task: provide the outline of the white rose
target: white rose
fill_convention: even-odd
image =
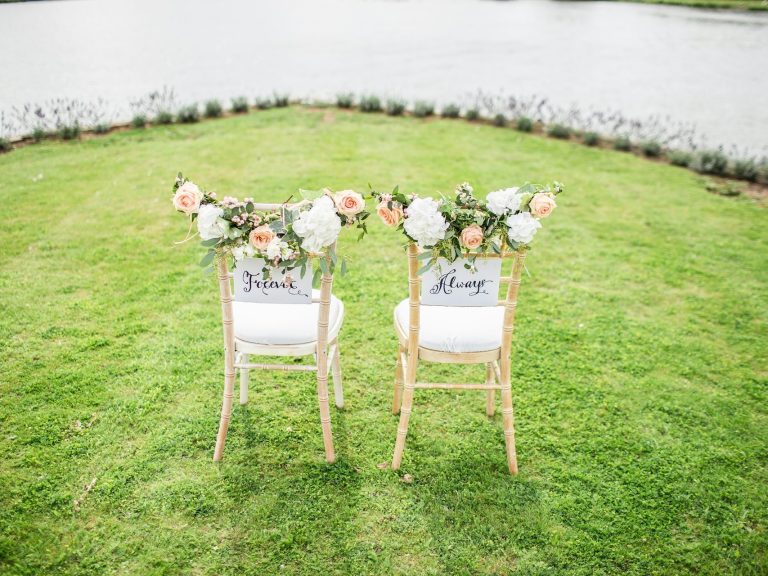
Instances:
[[[314,202],[311,208],[301,213],[298,219],[294,220],[293,227],[294,232],[303,239],[301,246],[310,253],[319,253],[323,247],[329,246],[335,242],[341,229],[341,221],[336,212],[336,208],[332,199],[327,196],[323,196]]]
[[[223,213],[223,209],[211,204],[204,204],[199,209],[197,220],[198,231],[200,236],[203,240],[208,240],[216,238],[221,238],[225,233],[228,227],[226,221],[222,219]]]
[[[516,187],[491,192],[487,197],[487,206],[489,210],[498,216],[502,215],[509,211],[514,212],[518,210],[520,206],[520,196]]]
[[[518,243],[527,244],[531,242],[538,229],[541,228],[541,223],[528,212],[523,212],[510,216],[506,221],[508,228],[508,236],[510,240]]]
[[[420,248],[430,248],[445,237],[445,233],[449,225],[439,211],[438,202],[430,198],[415,198],[406,210],[404,225],[405,232],[418,243]]]

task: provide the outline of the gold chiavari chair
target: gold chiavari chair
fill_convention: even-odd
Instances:
[[[310,304],[260,303],[234,301],[232,286],[235,274],[229,270],[227,258],[219,253],[217,261],[224,339],[224,389],[221,416],[214,454],[214,462],[222,459],[229,423],[231,418],[236,370],[240,370],[240,404],[248,403],[249,374],[251,370],[266,370],[316,372],[317,390],[326,461],[335,462],[329,405],[328,374],[332,374],[336,407],[343,408],[343,395],[338,337],[344,319],[344,307],[342,302],[332,294],[333,274],[325,271],[321,276],[320,289],[312,291]],[[298,357],[314,355],[315,365],[252,363],[249,356],[281,356]],[[257,210],[290,209],[291,205],[277,204],[254,204]],[[327,253],[324,257],[330,265],[330,257]],[[329,265],[324,268],[331,271]]]
[[[498,283],[507,285],[505,298],[488,307],[454,306],[431,306],[422,304],[419,271],[419,251],[415,243],[408,246],[409,296],[395,308],[394,322],[399,344],[394,387],[393,414],[400,414],[392,465],[395,470],[400,468],[416,389],[462,389],[486,391],[486,413],[490,416],[494,415],[495,391],[500,390],[502,403],[503,425],[508,467],[511,474],[516,474],[518,470],[514,431],[514,416],[510,377],[510,354],[517,299],[525,255],[525,250],[509,251],[503,248],[500,254],[477,255],[477,258],[513,259],[511,275],[507,277],[499,276]],[[486,381],[481,384],[428,383],[416,381],[419,360],[427,362],[470,364],[486,364]]]

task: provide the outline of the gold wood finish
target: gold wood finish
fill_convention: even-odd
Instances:
[[[340,409],[343,405],[342,378],[340,364],[340,351],[336,335],[331,343],[331,356],[329,364],[329,344],[328,339],[330,307],[333,278],[332,274],[323,274],[321,281],[316,342],[294,345],[273,345],[248,343],[235,338],[231,283],[233,276],[228,269],[226,256],[218,253],[217,261],[224,339],[224,369],[225,379],[221,417],[214,454],[214,462],[222,459],[229,423],[231,418],[236,370],[240,370],[240,403],[245,404],[248,400],[249,370],[306,371],[317,372],[317,392],[326,461],[331,462],[335,460],[329,405],[328,376],[332,372],[334,385],[335,403]],[[315,355],[316,365],[273,364],[249,362],[249,355],[280,356],[296,356]],[[258,204],[258,210],[276,209],[285,206],[278,204]]]
[[[490,254],[481,257],[513,259],[511,276],[501,276],[500,281],[507,286],[505,299],[499,300],[497,305],[504,307],[501,344],[499,348],[487,351],[456,353],[430,349],[419,346],[420,313],[420,280],[418,274],[418,250],[415,244],[410,244],[408,249],[409,267],[409,323],[408,332],[395,320],[395,327],[399,343],[399,352],[396,366],[392,412],[400,415],[392,463],[393,469],[398,469],[401,465],[412,407],[414,389],[459,389],[480,390],[486,392],[486,413],[491,418],[495,412],[495,390],[501,390],[504,438],[508,468],[512,475],[518,472],[514,433],[514,420],[510,376],[510,356],[516,306],[525,255],[524,251],[504,251],[502,255]],[[485,364],[486,375],[484,384],[426,383],[416,382],[418,360],[430,362],[472,364]]]

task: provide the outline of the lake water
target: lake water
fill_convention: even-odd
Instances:
[[[0,5],[0,110],[56,97],[107,98],[125,117],[128,101],[166,85],[174,88],[180,102],[285,91],[293,96],[328,97],[345,90],[442,101],[460,100],[479,89],[495,93],[545,96],[557,105],[616,110],[633,117],[662,115],[693,124],[714,144],[735,144],[765,153],[768,142],[768,13],[739,13],[613,2],[561,2],[546,0],[398,0],[73,0]]]

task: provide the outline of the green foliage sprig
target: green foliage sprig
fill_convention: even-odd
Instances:
[[[485,202],[476,198],[472,186],[466,182],[456,187],[454,197],[448,197],[442,194],[438,200],[425,199],[436,203],[436,211],[444,221],[442,236],[435,242],[424,245],[423,239],[409,233],[409,209],[420,197],[415,194],[404,194],[397,185],[390,193],[381,193],[371,189],[370,196],[378,201],[377,212],[384,223],[403,233],[410,242],[419,244],[423,251],[418,258],[427,261],[418,272],[424,272],[436,265],[440,258],[452,262],[460,258],[468,259],[465,268],[472,269],[477,256],[490,253],[501,254],[511,250],[524,250],[529,248],[529,243],[540,226],[539,220],[548,216],[556,206],[554,198],[565,190],[559,181],[545,186],[527,183],[518,188],[511,188],[491,193]]]
[[[314,258],[318,260],[318,267],[315,271],[315,280],[323,273],[333,273],[339,260],[333,247],[340,231],[345,228],[356,228],[359,232],[358,241],[367,233],[366,221],[370,214],[366,209],[362,195],[350,190],[334,193],[326,188],[318,191],[300,190],[302,199],[290,205],[292,197],[286,200],[283,207],[273,210],[258,210],[252,198],[241,200],[227,196],[219,200],[216,193],[203,190],[179,173],[173,185],[173,202],[175,209],[190,216],[190,233],[186,239],[193,238],[192,229],[197,221],[202,246],[208,250],[199,263],[206,269],[211,267],[217,257],[232,257],[235,263],[245,257],[263,258],[267,262],[263,272],[266,279],[277,268],[283,274],[298,268],[303,276]],[[321,212],[329,226],[320,229],[321,238],[312,237],[317,233],[296,225],[316,209]],[[346,262],[342,257],[340,271],[343,276],[346,272]]]

